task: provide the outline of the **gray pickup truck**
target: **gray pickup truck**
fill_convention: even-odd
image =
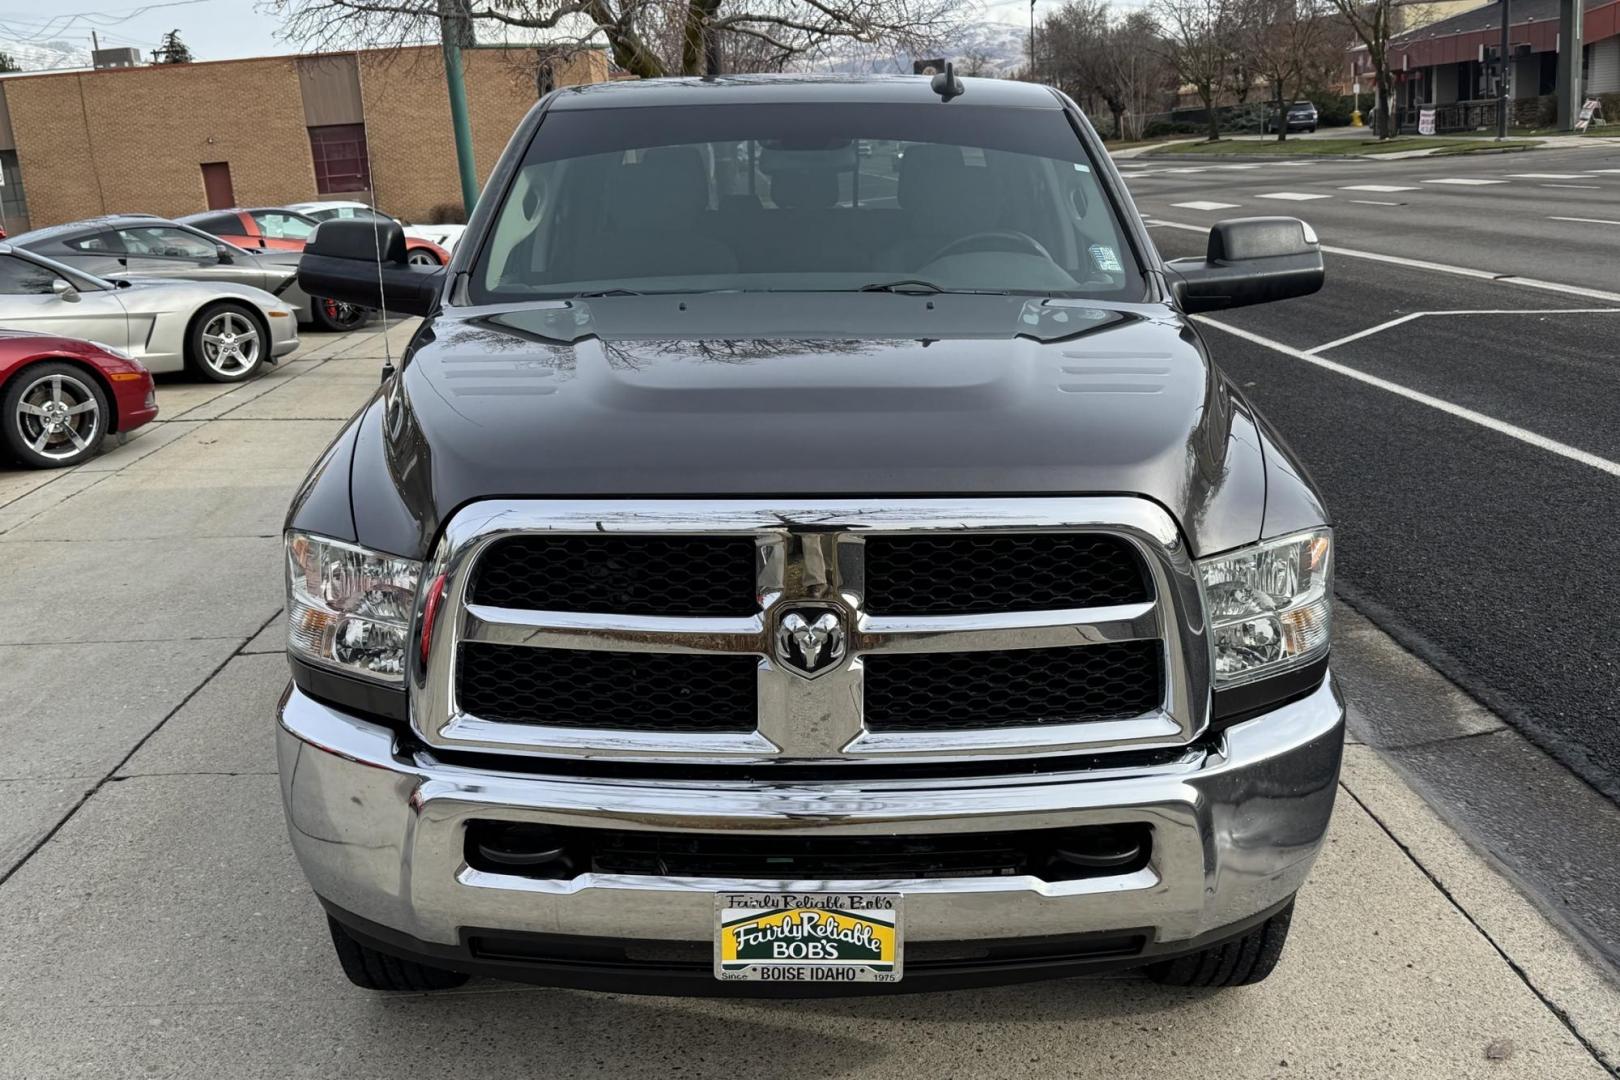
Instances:
[[[565,89],[536,104],[496,165],[451,264],[435,274],[411,269],[394,223],[326,222],[299,266],[306,292],[423,318],[395,369],[321,457],[291,507],[286,536],[291,683],[279,708],[279,765],[290,834],[348,977],[374,990],[445,989],[476,975],[613,991],[761,995],[866,993],[968,986],[1133,967],[1171,985],[1228,986],[1262,980],[1279,960],[1295,898],[1325,837],[1340,763],[1344,706],[1328,669],[1333,539],[1319,495],[1275,432],[1217,367],[1189,314],[1312,293],[1324,276],[1317,238],[1297,219],[1252,217],[1215,226],[1206,258],[1162,262],[1100,141],[1073,102],[1043,85],[937,77],[669,79]]]

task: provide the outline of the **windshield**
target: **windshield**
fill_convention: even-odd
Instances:
[[[985,292],[1136,300],[1142,295],[1143,279],[1076,132],[1061,111],[944,105],[822,104],[558,111],[546,117],[501,205],[472,275],[471,299],[484,303],[620,292],[809,291]]]

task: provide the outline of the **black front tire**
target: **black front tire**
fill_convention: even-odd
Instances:
[[[210,382],[233,383],[248,381],[263,369],[270,353],[269,327],[256,311],[242,303],[227,301],[209,305],[195,318],[187,336],[186,361],[192,371]],[[221,332],[229,334],[233,346],[225,346],[209,339]]]
[[[1245,934],[1199,952],[1149,965],[1145,970],[1150,979],[1162,985],[1184,987],[1233,987],[1261,982],[1276,968],[1287,938],[1293,909],[1291,900],[1287,906]]]
[[[21,370],[7,386],[0,405],[6,447],[23,465],[34,468],[62,468],[77,465],[95,456],[114,420],[108,397],[92,376],[73,364],[55,361],[31,365]],[[49,416],[40,415],[42,409],[57,410]]]
[[[371,312],[360,306],[325,298],[312,297],[310,302],[312,321],[317,328],[331,332],[346,332],[358,329],[370,322]]]
[[[343,972],[353,984],[364,989],[389,992],[424,992],[458,988],[469,980],[468,974],[428,966],[378,951],[357,941],[334,919],[328,916],[329,931]]]

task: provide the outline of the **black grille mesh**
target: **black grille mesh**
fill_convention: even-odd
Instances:
[[[943,615],[1009,611],[1030,611],[1131,603],[1148,600],[1152,594],[1140,559],[1127,540],[1096,534],[1033,533],[1023,534],[873,536],[865,542],[867,611],[888,615]]]
[[[926,731],[988,729],[1128,718],[1157,707],[1162,699],[1162,647],[1154,640],[1068,648],[929,654],[875,654],[865,657],[865,715],[867,727],[875,731]]]
[[[708,537],[589,535],[512,537],[493,542],[479,560],[471,590],[471,602],[509,608],[590,613],[681,616],[747,616],[759,611],[755,572],[755,543],[750,537]]]
[[[460,645],[457,691],[461,708],[482,719],[512,723],[662,732],[744,732],[756,729],[756,658],[744,655],[669,654],[554,649],[469,642]]]

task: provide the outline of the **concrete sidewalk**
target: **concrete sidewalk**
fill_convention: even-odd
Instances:
[[[290,855],[274,776],[273,708],[284,683],[280,518],[305,469],[377,383],[381,335],[309,338],[291,364],[236,390],[179,382],[160,387],[163,421],[88,465],[67,473],[0,472],[0,609],[0,691],[13,706],[0,718],[0,911],[0,1078],[109,1077],[691,1076],[870,1077],[1063,1076],[1604,1078],[1620,1060],[1620,991],[1518,891],[1446,826],[1371,747],[1351,744],[1331,839],[1301,900],[1282,967],[1265,985],[1224,993],[1166,990],[1132,976],[924,996],[813,1002],[731,1002],[606,996],[481,982],[445,995],[382,997],[351,988],[337,971],[320,911]],[[1409,692],[1433,675],[1349,613],[1341,619],[1347,686],[1371,698],[1393,670]],[[410,327],[390,331],[396,357]]]

